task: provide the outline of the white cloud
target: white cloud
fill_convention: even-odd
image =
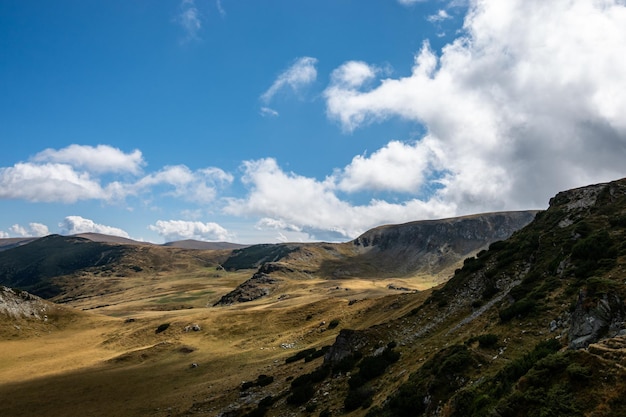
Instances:
[[[85,233],[97,233],[128,238],[130,237],[127,232],[119,228],[104,225],[96,223],[92,220],[84,218],[80,216],[67,216],[59,225],[62,234],[71,235]]]
[[[287,231],[301,232],[302,228],[298,226],[286,223],[285,221],[276,219],[268,218],[263,218],[256,223],[256,228],[260,230],[270,229],[289,230]]]
[[[228,231],[217,223],[209,222],[205,223],[198,221],[170,220],[169,221],[159,220],[154,225],[150,225],[149,229],[156,232],[168,241],[191,239],[207,241],[224,241],[228,240],[232,237]]]
[[[376,151],[370,157],[362,156],[355,156],[351,163],[341,171],[335,174],[339,189],[348,192],[367,190],[389,191],[407,193],[418,193],[430,171],[429,166],[435,157],[431,149],[426,146],[407,144],[397,141],[392,141],[383,148]]]
[[[91,178],[87,172],[78,172],[68,165],[51,163],[42,164],[24,163],[19,163],[11,167],[0,168],[0,199],[22,199],[34,202],[54,202],[73,203],[80,200],[93,199],[107,199],[107,191],[101,187],[98,181]]]
[[[450,19],[453,17],[449,15],[445,9],[440,9],[436,14],[428,16],[427,19],[430,23],[435,23]]]
[[[271,117],[275,117],[279,116],[279,113],[275,110],[271,108],[267,107],[261,107],[260,112],[261,115],[264,116]]]
[[[379,71],[378,69],[361,61],[349,61],[333,71],[331,75],[331,78],[334,85],[344,88],[356,88],[360,87],[366,82],[374,79]]]
[[[222,4],[222,1],[220,0],[216,0],[216,7],[221,17],[223,18],[226,16],[226,12]]]
[[[9,233],[0,230],[0,239],[8,238],[10,237]]]
[[[202,204],[213,201],[219,189],[232,183],[233,176],[218,168],[210,167],[193,171],[184,165],[169,166],[139,178],[127,174],[140,174],[140,166],[144,164],[140,151],[136,150],[129,154],[125,154],[117,149],[104,145],[96,147],[72,145],[60,150],[48,149],[37,154],[31,161],[17,163],[11,167],[0,167],[0,199],[19,199],[35,202],[60,202],[69,204],[84,200],[101,200],[109,203],[120,202],[131,196],[143,196],[154,194]]]
[[[429,0],[397,0],[398,2],[399,3],[406,6],[411,5],[416,3],[420,3],[428,1]]]
[[[350,131],[374,122],[396,117],[422,124],[427,130],[425,137],[414,145],[412,152],[423,157],[418,168],[409,163],[402,165],[416,181],[431,181],[428,171],[434,167],[447,174],[437,179],[440,189],[427,203],[442,203],[460,214],[482,210],[542,207],[553,194],[562,189],[618,178],[625,175],[624,160],[626,153],[626,119],[622,114],[626,104],[626,55],[617,53],[626,43],[626,6],[623,1],[559,0],[548,2],[540,0],[485,0],[471,2],[464,24],[464,35],[442,49],[438,56],[426,42],[416,57],[411,74],[405,77],[381,79],[373,88],[358,88],[333,79],[325,92],[328,115]],[[377,166],[377,158],[357,159],[343,172],[352,184],[358,184],[357,175],[349,175],[361,165]],[[390,182],[379,174],[363,180],[363,184]],[[367,176],[363,168],[358,175]]]
[[[127,154],[117,148],[112,147],[108,145],[89,146],[73,144],[65,148],[57,150],[55,149],[47,149],[39,153],[32,158],[32,161],[38,163],[49,163],[66,164],[89,172],[98,173],[115,172],[128,172],[134,174],[140,173],[142,167],[145,163],[139,150],[135,150]]]
[[[199,33],[202,27],[202,22],[200,13],[195,4],[195,0],[182,0],[180,6],[180,11],[175,21],[182,27],[185,32],[185,41],[198,40],[199,38]]]
[[[257,216],[264,219],[257,225],[264,227],[280,228],[293,231],[303,231],[314,239],[342,240],[355,237],[370,228],[385,223],[396,223],[422,218],[445,217],[454,213],[454,208],[435,201],[423,202],[415,199],[395,204],[379,200],[371,200],[368,205],[355,206],[339,198],[335,193],[336,189],[335,178],[330,177],[323,181],[319,181],[292,173],[286,173],[280,168],[274,159],[269,158],[256,161],[249,161],[244,163],[245,174],[242,181],[251,189],[246,199],[231,199],[225,208],[226,213],[241,216]]]
[[[40,237],[45,236],[49,234],[49,230],[47,226],[41,223],[31,222],[28,227],[24,227],[18,224],[11,226],[9,230],[12,235],[16,235],[22,237]]]
[[[296,60],[295,63],[279,75],[272,85],[266,92],[262,94],[261,99],[264,103],[269,103],[278,92],[286,88],[290,88],[294,92],[298,92],[304,87],[315,81],[317,77],[317,71],[316,69],[317,59],[310,57],[301,57]]]
[[[218,168],[212,167],[193,171],[183,165],[165,167],[161,170],[153,174],[148,175],[144,177],[131,187],[137,192],[139,192],[144,189],[151,189],[154,187],[163,185],[172,187],[173,189],[166,192],[166,195],[192,202],[203,203],[207,203],[213,201],[217,193],[217,187],[232,183],[233,179],[232,175]]]

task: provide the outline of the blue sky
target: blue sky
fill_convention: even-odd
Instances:
[[[292,1],[212,0],[6,1],[0,2],[0,237],[36,236],[54,233],[101,232],[156,242],[190,238],[247,243],[314,240],[345,241],[376,225],[500,210],[546,208],[549,198],[560,190],[626,176],[626,56],[617,52],[626,46],[626,5],[623,0],[483,1],[340,0]]]

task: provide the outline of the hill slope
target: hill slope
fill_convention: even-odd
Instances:
[[[358,278],[411,277],[417,274],[427,275],[431,286],[431,275],[440,274],[446,279],[460,260],[492,242],[506,237],[532,220],[536,212],[508,212],[487,214],[435,221],[418,222],[377,228],[351,242],[342,244],[287,244],[243,246],[224,243],[181,241],[160,246],[94,233],[72,236],[52,235],[0,252],[0,284],[22,289],[43,297],[67,300],[93,295],[82,283],[97,278],[97,283],[92,293],[105,293],[113,290],[112,284],[119,278],[141,276],[180,268],[182,272],[192,266],[208,266],[223,262],[224,268],[233,270],[257,268],[268,262],[280,261],[290,265],[287,269],[292,277],[298,277],[292,272],[299,271],[304,276],[314,275],[324,278]]]
[[[524,416],[533,415],[566,416],[626,416],[626,322],[626,179],[563,192],[553,198],[547,211],[539,214],[532,223],[505,241],[492,244],[490,248],[467,260],[449,281],[405,316],[362,330],[343,330],[327,352],[323,363],[294,379],[285,396],[266,407],[259,402],[256,412],[274,416],[283,415],[295,405],[322,408],[325,415],[348,414],[358,416]]]
[[[54,279],[76,296],[70,305],[95,309],[87,325],[69,326],[57,335],[38,331],[27,339],[1,342],[0,414],[16,416],[40,415],[213,416],[439,416],[626,416],[626,337],[624,333],[626,275],[626,179],[561,193],[525,228],[466,259],[447,283],[418,292],[389,289],[387,283],[412,285],[421,278],[403,273],[401,255],[393,262],[370,262],[368,257],[398,248],[360,243],[254,246],[238,253],[240,265],[260,265],[232,272],[219,268],[230,254],[143,246],[125,254],[121,262]],[[249,302],[211,307],[222,296],[242,284],[251,274],[265,280],[270,294]],[[94,283],[87,288],[94,298],[79,299],[85,288],[71,289],[71,281],[77,277]]]
[[[281,280],[299,280],[307,282],[313,277],[348,282],[356,279],[377,281],[394,280],[386,284],[392,289],[411,290],[429,288],[448,279],[464,258],[477,252],[495,241],[507,238],[515,231],[528,224],[537,215],[536,211],[489,213],[463,217],[383,226],[370,230],[351,242],[336,244],[325,243],[257,245],[237,250],[222,264],[227,269],[258,268],[258,272],[230,293],[225,295],[218,301],[218,305],[229,305],[233,303],[250,301],[278,292]]]

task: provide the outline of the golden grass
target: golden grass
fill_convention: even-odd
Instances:
[[[224,272],[214,268],[186,266],[181,270],[125,277],[82,276],[76,283],[72,301],[67,303],[75,312],[43,324],[21,320],[22,328],[37,327],[29,333],[24,331],[13,340],[0,341],[0,398],[0,416],[60,416],[79,415],[102,416],[165,416],[185,412],[195,403],[216,411],[238,400],[240,383],[266,373],[283,382],[289,376],[297,376],[303,364],[285,365],[284,359],[301,349],[332,344],[340,328],[364,328],[405,314],[425,297],[425,293],[403,295],[400,291],[388,289],[388,284],[415,289],[425,289],[434,282],[431,277],[375,279],[350,279],[330,280],[279,275],[281,283],[268,297],[248,303],[219,307],[210,307],[222,296],[250,277],[255,271]],[[333,319],[341,320],[338,328],[329,330],[327,324]],[[158,326],[169,322],[169,328],[160,334],[155,332]],[[200,325],[201,331],[185,331],[185,326]]]

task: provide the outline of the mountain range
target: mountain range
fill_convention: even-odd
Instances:
[[[257,416],[626,416],[626,179],[561,192],[551,199],[546,211],[491,213],[458,218],[380,226],[346,243],[298,243],[193,249],[184,244],[163,246],[76,236],[47,236],[0,251],[0,283],[7,286],[0,295],[0,349],[4,352],[0,367],[0,407],[2,415],[54,415]]]

